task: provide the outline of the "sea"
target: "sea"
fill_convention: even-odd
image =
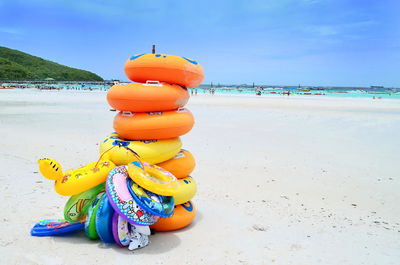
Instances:
[[[396,88],[386,88],[382,87],[376,88],[347,88],[343,87],[337,88],[318,88],[278,87],[219,87],[201,86],[195,89],[199,94],[205,94],[236,95],[274,96],[290,96],[313,97],[330,97],[353,98],[357,97],[360,98],[372,98],[379,99],[383,98],[400,99],[400,89]]]
[[[400,88],[395,88],[373,87],[368,88],[340,87],[319,88],[291,87],[251,86],[221,86],[217,87],[210,85],[201,85],[198,87],[193,89],[189,89],[189,92],[194,95],[198,94],[207,95],[258,96],[263,97],[268,96],[291,97],[289,96],[312,97],[328,97],[351,98],[364,98],[381,99],[385,98],[390,99],[400,99]],[[17,88],[21,89],[28,88],[34,88],[44,90],[85,90],[90,91],[94,90],[99,91],[107,91],[113,84],[109,82],[99,82],[55,83],[42,83],[38,84],[22,83],[13,83],[0,83],[0,88]]]

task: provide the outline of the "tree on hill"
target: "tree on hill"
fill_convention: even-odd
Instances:
[[[55,80],[68,81],[104,81],[101,77],[91,72],[69,67],[53,62],[16,50],[11,49],[4,47],[0,47],[0,80],[44,80],[47,78],[51,78]]]

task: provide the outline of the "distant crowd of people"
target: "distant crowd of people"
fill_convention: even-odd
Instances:
[[[197,88],[194,88],[190,89],[190,94],[192,95],[196,95],[198,94],[198,90]],[[212,95],[214,95],[216,91],[216,89],[214,88],[207,88],[209,89],[205,89],[203,90],[208,90],[208,93]]]
[[[31,85],[19,84],[9,84],[5,85],[1,85],[1,87],[6,88],[16,88],[21,89],[32,88],[32,86]]]
[[[192,96],[195,95],[197,95],[197,89],[193,88],[195,89],[190,89],[190,92]]]
[[[62,87],[46,86],[38,86],[37,89],[42,90],[61,90],[62,88]]]
[[[8,82],[0,83],[0,88],[9,88],[24,89],[28,89],[35,88],[41,90],[60,90],[64,89],[73,90],[107,90],[114,84],[117,82],[63,82],[48,82],[50,83],[42,82],[32,81],[32,83],[28,82]]]

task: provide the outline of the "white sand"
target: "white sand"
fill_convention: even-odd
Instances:
[[[133,253],[115,246],[106,246],[98,241],[91,241],[82,234],[69,237],[45,238],[30,237],[29,230],[39,220],[45,218],[61,218],[66,197],[59,196],[53,189],[53,184],[39,175],[36,160],[41,157],[51,157],[60,161],[65,168],[77,167],[97,159],[99,142],[111,131],[114,112],[110,112],[103,92],[12,90],[0,90],[0,183],[1,189],[0,264],[7,264],[175,264],[400,264],[400,180],[399,176],[400,146],[400,101],[390,100],[283,97],[251,97],[193,96],[188,106],[196,118],[195,128],[183,138],[184,146],[195,155],[198,165],[193,175],[198,182],[199,190],[195,200],[198,211],[197,219],[190,227],[181,231],[157,234],[151,237],[151,245]]]

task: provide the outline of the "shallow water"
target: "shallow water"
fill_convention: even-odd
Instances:
[[[332,88],[321,90],[316,90],[304,91],[294,88],[264,88],[261,92],[261,96],[267,96],[288,97],[287,93],[290,92],[290,96],[297,95],[295,96],[310,97],[326,97],[326,96],[338,98],[373,98],[378,99],[383,98],[396,99],[400,99],[400,89],[389,89],[384,88],[359,90],[354,88]],[[50,84],[39,84],[41,85],[26,84],[26,86],[31,88],[36,87],[48,88],[76,91],[76,90],[85,91],[89,91],[93,90],[98,91],[106,91],[112,86],[107,84],[89,84],[84,83],[70,84]],[[255,88],[217,88],[213,87],[216,95],[256,95],[256,91]],[[212,87],[205,85],[201,85],[200,87],[193,89],[189,89],[190,92],[201,94],[211,94],[210,89]]]
[[[290,91],[290,96],[297,95],[295,96],[310,97],[327,97],[325,96],[340,98],[374,98],[378,99],[383,98],[400,99],[400,92],[394,92],[390,90],[378,91],[355,91],[354,89],[344,90],[317,90],[304,92],[297,89],[265,89],[261,91],[261,96],[271,96],[288,97],[287,92]],[[240,90],[236,89],[227,89],[215,88],[215,94],[228,95],[230,94],[235,95],[256,95],[256,91],[253,89],[244,89]],[[210,94],[209,88],[197,88],[188,90],[193,91],[197,90],[197,93],[202,94]]]

